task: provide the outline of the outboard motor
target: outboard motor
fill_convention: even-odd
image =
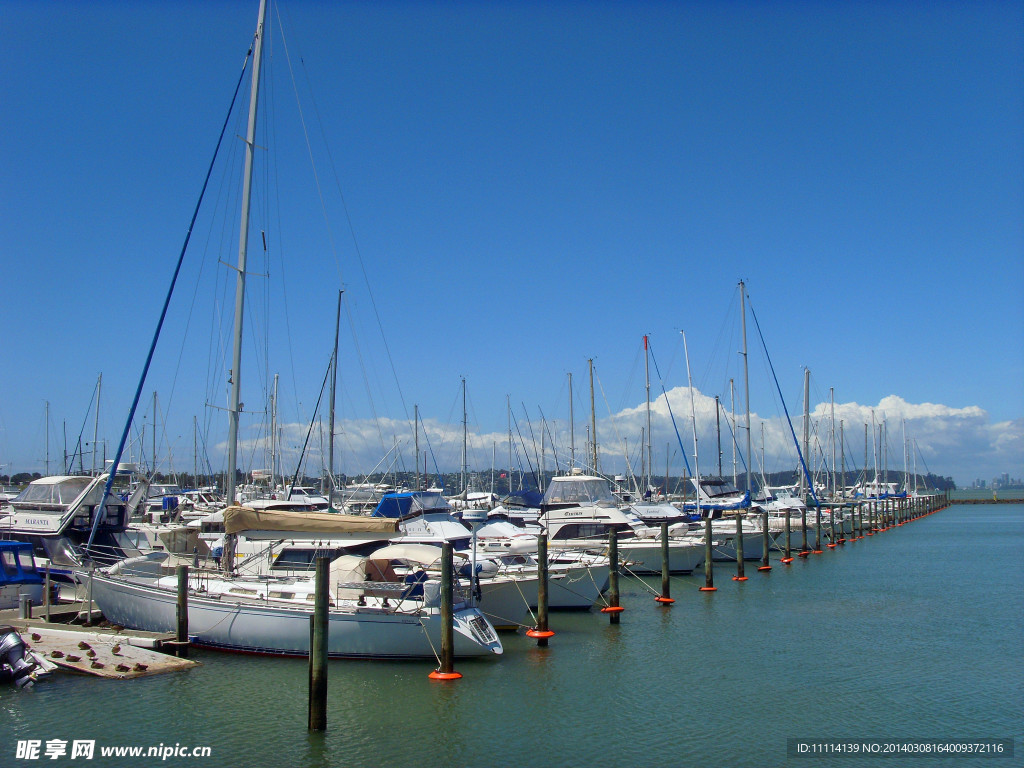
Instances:
[[[18,633],[12,626],[0,626],[0,680],[11,681],[19,688],[31,688],[35,681],[35,674],[38,665],[27,652],[24,642]]]

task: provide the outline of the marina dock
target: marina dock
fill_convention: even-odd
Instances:
[[[0,611],[0,625],[13,627],[19,634],[26,646],[62,670],[105,678],[127,679],[183,670],[197,666],[198,662],[174,656],[178,644],[173,633],[161,633],[132,630],[114,626],[87,626],[80,624],[64,623],[84,615],[80,604],[54,606],[51,610],[51,622],[39,617],[21,619],[18,609]],[[95,617],[100,617],[99,611],[95,609],[89,613]]]

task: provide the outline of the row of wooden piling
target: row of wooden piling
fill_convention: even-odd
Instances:
[[[314,611],[310,619],[309,691],[308,726],[310,731],[326,730],[327,694],[328,588],[329,558],[317,558]],[[886,531],[939,510],[949,503],[943,497],[931,496],[856,502],[853,507],[853,525],[850,537],[836,537],[834,516],[830,522],[831,547]],[[432,680],[453,680],[462,676],[453,669],[454,646],[454,573],[452,544],[446,543],[442,546],[441,623],[441,645],[438,668],[429,674]],[[527,631],[529,637],[536,639],[539,647],[546,647],[554,632],[548,627],[547,537],[543,535],[538,538],[538,599],[537,626]],[[618,624],[624,610],[619,601],[619,564],[617,534],[613,529],[608,538],[609,582],[605,606],[600,610],[608,615],[611,624]],[[187,566],[178,566],[178,638],[182,652],[187,646]],[[662,560],[662,590],[654,599],[665,606],[675,602],[670,593],[668,522],[661,526]],[[699,589],[704,592],[714,592],[712,528],[710,518],[705,522],[705,584]],[[815,549],[810,549],[806,511],[802,516],[803,548],[800,555],[824,552],[820,548],[822,538],[821,507],[816,508]],[[742,542],[742,522],[737,520],[737,581],[745,581]],[[770,571],[768,526],[765,518],[763,555],[758,571]],[[792,563],[790,547],[790,524],[787,516],[785,552],[781,562]]]

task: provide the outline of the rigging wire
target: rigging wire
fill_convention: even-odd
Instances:
[[[128,416],[99,505],[95,508],[90,532],[85,548],[86,553],[90,551],[98,528],[100,519],[105,517],[106,506],[134,417],[166,315],[177,279],[181,269],[194,226],[213,168],[220,147],[254,47],[255,40],[246,55],[240,75],[223,125],[194,211],[186,233],[185,239],[163,305],[159,319]]]

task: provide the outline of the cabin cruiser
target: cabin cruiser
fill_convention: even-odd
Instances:
[[[45,477],[33,481],[10,503],[14,511],[0,519],[0,537],[31,543],[38,567],[49,566],[51,575],[59,581],[74,582],[74,570],[81,567],[85,559],[84,549],[94,528],[94,519],[102,498],[108,474],[94,476],[66,475]],[[95,563],[108,565],[126,557],[139,554],[138,550],[123,537],[129,518],[129,509],[134,500],[126,501],[113,492],[107,500],[103,516],[95,525],[95,533],[89,556]]]
[[[619,556],[632,573],[662,573],[662,554],[659,529],[647,526],[627,509],[620,509],[606,479],[577,473],[553,477],[542,500],[540,519],[550,538],[551,549],[585,549],[606,551],[610,531],[616,531]],[[688,532],[669,538],[669,571],[675,573],[690,573],[704,561],[704,545],[702,540]]]

